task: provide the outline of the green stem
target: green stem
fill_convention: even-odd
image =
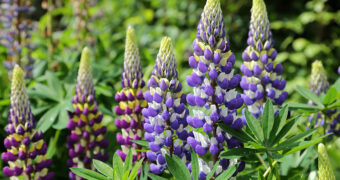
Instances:
[[[276,180],[280,180],[279,172],[278,169],[277,165],[277,161],[274,162],[272,158],[270,157],[268,151],[267,153],[267,157],[269,162],[270,168],[272,171],[273,169],[275,174]]]

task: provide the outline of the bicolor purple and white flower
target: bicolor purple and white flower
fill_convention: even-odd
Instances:
[[[146,153],[147,158],[153,163],[150,166],[150,172],[157,174],[161,174],[166,167],[165,156],[167,153],[170,157],[174,154],[180,157],[185,162],[190,156],[190,147],[185,143],[188,136],[188,129],[186,119],[189,110],[185,106],[185,94],[181,93],[182,86],[179,81],[176,66],[176,60],[173,51],[173,46],[169,37],[164,37],[161,42],[161,45],[157,56],[152,75],[147,84],[148,91],[144,93],[144,98],[148,103],[148,107],[143,109],[143,114],[145,118],[144,128],[145,132],[144,137],[149,143],[150,150]]]
[[[42,179],[46,180],[53,179],[54,173],[49,171],[53,160],[47,158],[46,151],[47,153],[47,145],[43,139],[43,133],[39,130],[35,129],[36,125],[31,110],[24,79],[24,73],[20,67],[16,65],[13,70],[11,93],[11,106],[9,112],[8,124],[5,129],[8,135],[4,140],[4,145],[8,152],[3,152],[1,155],[3,161],[9,165],[3,167],[3,173],[4,175],[12,179],[19,179],[20,176],[24,179]]]
[[[29,0],[24,1],[14,0],[1,0],[0,7],[0,21],[2,24],[3,29],[0,29],[0,44],[7,48],[7,61],[3,61],[4,67],[9,70],[9,75],[11,76],[12,71],[15,65],[17,64],[24,69],[26,78],[32,78],[32,73],[34,60],[31,55],[34,47],[31,43],[31,34],[30,32],[33,28],[31,19],[26,18],[34,9],[31,5],[31,1]]]
[[[281,64],[274,61],[277,55],[277,52],[274,48],[274,42],[268,18],[265,4],[263,0],[253,0],[253,6],[251,10],[251,18],[247,42],[248,46],[244,51],[242,55],[244,62],[241,66],[241,70],[244,75],[240,84],[244,91],[243,95],[244,103],[248,106],[248,110],[257,117],[262,113],[263,105],[266,101],[268,97],[277,105],[282,105],[285,100],[288,96],[288,93],[284,89],[286,85],[286,81],[282,79],[281,75],[283,71],[283,67]]]
[[[187,123],[193,128],[193,136],[188,137],[188,143],[200,157],[206,154],[213,154],[214,161],[200,164],[207,164],[209,167],[200,167],[200,179],[204,179],[210,169],[217,160],[219,155],[224,149],[225,144],[230,148],[242,147],[244,145],[241,142],[224,132],[218,127],[217,123],[222,122],[236,129],[240,129],[244,124],[241,118],[237,116],[237,109],[243,105],[243,100],[240,94],[237,93],[236,88],[239,84],[241,79],[240,75],[234,73],[233,66],[235,63],[235,55],[231,52],[229,40],[226,37],[225,28],[223,16],[219,0],[207,0],[197,28],[198,32],[193,43],[194,54],[189,59],[189,65],[193,68],[193,72],[186,79],[189,86],[193,87],[193,94],[188,94],[186,98],[188,104],[193,107],[193,116],[187,116]],[[229,167],[229,165],[235,165],[237,161],[230,161],[227,159],[221,159],[218,174]],[[239,166],[238,171],[242,170],[243,162]]]
[[[147,102],[144,100],[142,88],[146,85],[143,79],[142,69],[140,63],[140,58],[138,48],[134,31],[132,27],[129,27],[127,31],[125,48],[124,67],[122,77],[122,85],[123,89],[115,94],[115,100],[120,104],[115,107],[115,113],[121,117],[115,120],[115,124],[117,128],[121,129],[121,133],[117,133],[117,141],[121,146],[121,150],[116,151],[120,156],[124,160],[129,151],[131,150],[133,155],[133,161],[138,160],[145,155],[140,152],[136,151],[136,149],[141,149],[141,147],[130,140],[141,140],[143,136],[143,124],[144,118],[142,114],[142,109],[147,107]]]
[[[66,127],[69,129],[70,133],[67,138],[67,145],[69,156],[67,163],[69,167],[77,167],[81,168],[94,169],[92,163],[92,159],[97,159],[103,161],[107,161],[109,157],[107,152],[104,151],[108,147],[109,143],[105,138],[105,136],[107,129],[102,123],[103,114],[98,109],[98,104],[95,97],[95,92],[93,82],[90,60],[90,53],[89,49],[85,47],[82,52],[80,65],[78,73],[75,95],[72,100],[74,111],[69,113],[69,121]],[[69,178],[74,180],[78,178],[73,172],[69,172]]]

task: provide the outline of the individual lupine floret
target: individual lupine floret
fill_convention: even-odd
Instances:
[[[3,61],[3,66],[11,72],[9,72],[10,76],[15,65],[17,64],[25,70],[25,78],[32,78],[32,74],[34,59],[30,56],[34,48],[31,43],[31,36],[30,31],[33,29],[31,20],[25,17],[35,9],[31,5],[31,1],[29,0],[24,1],[14,0],[0,0],[0,20],[3,28],[0,32],[0,44],[7,48],[7,61]]]
[[[147,102],[144,100],[142,88],[146,85],[143,79],[142,80],[143,75],[140,63],[140,58],[137,44],[133,28],[129,27],[127,31],[126,41],[125,48],[124,67],[122,77],[122,90],[116,93],[115,98],[119,105],[115,107],[115,113],[120,116],[120,119],[116,119],[115,122],[116,127],[122,130],[122,133],[117,133],[117,141],[121,146],[121,150],[116,151],[124,161],[129,150],[132,150],[133,160],[139,160],[143,156],[144,156],[141,152],[137,152],[136,149],[140,149],[139,145],[136,144],[130,141],[133,140],[141,140],[143,133],[143,125],[142,125],[144,118],[142,114],[142,109],[147,106]]]
[[[164,37],[161,42],[160,50],[157,56],[152,75],[147,84],[148,91],[144,93],[144,97],[148,104],[148,108],[143,108],[143,114],[145,118],[144,128],[145,130],[145,138],[149,143],[150,150],[146,154],[148,159],[153,163],[149,166],[152,173],[159,174],[166,168],[165,155],[167,154],[171,156],[174,154],[186,161],[188,159],[189,147],[186,143],[188,132],[186,118],[189,110],[185,106],[185,94],[181,93],[182,86],[179,81],[176,66],[176,60],[173,52],[173,48],[169,37]]]
[[[81,56],[81,60],[77,80],[75,95],[72,100],[75,111],[69,113],[69,121],[66,127],[71,131],[67,139],[67,147],[69,151],[69,158],[67,162],[69,167],[77,167],[90,169],[94,169],[92,165],[92,159],[97,159],[103,161],[108,160],[108,155],[105,151],[109,143],[105,138],[105,134],[107,129],[102,123],[103,114],[98,109],[98,105],[95,98],[95,93],[90,62],[90,52],[88,48],[84,48]],[[76,175],[71,172],[70,171],[69,176],[70,179],[77,179]]]
[[[3,167],[3,174],[12,179],[17,179],[21,175],[25,179],[53,179],[54,173],[48,171],[52,164],[52,160],[47,158],[46,152],[47,150],[47,146],[43,139],[43,133],[39,130],[35,130],[36,124],[33,117],[24,80],[24,73],[20,67],[16,65],[13,70],[11,93],[11,106],[9,112],[9,117],[8,121],[9,123],[5,128],[8,135],[4,141],[4,145],[8,152],[3,152],[1,156],[3,161],[10,165]]]
[[[241,70],[244,75],[241,81],[241,86],[244,91],[243,97],[245,105],[248,105],[248,110],[257,117],[260,115],[267,98],[272,99],[275,104],[280,105],[284,102],[288,95],[287,91],[283,91],[286,85],[286,81],[281,78],[281,75],[283,71],[283,67],[281,64],[274,61],[278,52],[274,48],[274,40],[273,40],[265,4],[262,0],[253,0],[253,6],[251,10],[251,18],[247,42],[248,46],[245,50],[242,55],[244,62],[241,66]]]
[[[318,174],[319,180],[335,180],[335,178],[331,164],[329,159],[328,156],[326,148],[324,145],[325,144],[320,143],[318,146]]]
[[[325,70],[321,61],[317,60],[313,62],[311,76],[309,85],[312,92],[320,96],[322,92],[323,93],[326,94],[329,89],[329,83],[327,79],[327,75]],[[326,130],[327,134],[333,133],[338,136],[340,136],[340,114],[338,111],[334,110],[327,110],[329,111],[325,114],[324,114],[320,112],[317,113],[315,119],[314,126],[320,126],[324,127],[328,128]],[[331,120],[330,122],[326,122],[325,119],[325,115],[329,117]],[[310,124],[312,122],[314,117],[313,116],[309,116],[309,120]],[[313,104],[313,102],[309,100],[308,104]],[[325,123],[327,123],[325,127]]]
[[[229,148],[242,147],[242,143],[224,132],[218,127],[217,123],[223,122],[233,128],[238,129],[242,127],[243,123],[241,118],[237,117],[237,109],[243,105],[243,100],[240,94],[237,93],[235,88],[239,85],[241,78],[238,74],[234,75],[233,65],[235,64],[235,57],[230,48],[230,44],[226,36],[222,12],[219,0],[208,0],[205,6],[198,25],[196,38],[193,43],[194,55],[189,58],[189,64],[193,69],[192,75],[187,76],[187,82],[193,89],[193,94],[188,94],[186,98],[189,105],[196,107],[193,111],[193,116],[188,116],[187,121],[194,129],[193,136],[188,137],[188,142],[198,155],[202,156],[210,152],[214,158],[213,162],[201,163],[209,166],[200,168],[200,179],[204,179],[210,169],[217,160],[220,152],[224,150],[225,142]],[[236,161],[225,159],[221,159],[218,174],[223,170],[227,169],[229,165],[235,165]],[[242,162],[238,170],[244,169],[244,162]],[[204,133],[200,130],[203,129]]]

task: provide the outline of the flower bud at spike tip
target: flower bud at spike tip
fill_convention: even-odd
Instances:
[[[335,180],[335,178],[331,164],[329,159],[328,156],[326,148],[324,145],[325,144],[320,143],[318,146],[318,174],[319,180]]]
[[[164,37],[162,40],[152,75],[149,80],[148,92],[144,93],[148,96],[148,103],[149,107],[144,109],[145,122],[144,127],[147,132],[145,134],[146,140],[149,141],[149,147],[150,149],[147,153],[147,157],[151,162],[150,171],[155,174],[160,174],[167,166],[165,162],[165,154],[171,156],[175,154],[185,161],[189,159],[190,146],[186,142],[188,131],[186,120],[188,110],[185,106],[182,100],[186,97],[181,91],[181,84],[179,81],[177,76],[176,61],[173,51],[173,46],[169,37]]]
[[[322,93],[326,93],[328,91],[329,87],[329,81],[328,83],[326,72],[321,61],[320,61],[317,60],[312,63],[312,67],[310,81],[309,86],[310,84],[311,91],[319,95]]]
[[[6,128],[8,135],[4,142],[7,152],[2,153],[2,160],[8,163],[10,165],[4,167],[3,170],[5,176],[15,179],[22,175],[26,177],[30,176],[35,179],[53,179],[53,172],[47,172],[51,165],[51,159],[47,159],[46,151],[47,147],[46,143],[42,139],[44,134],[40,131],[35,129],[35,124],[31,110],[24,79],[24,71],[16,64],[13,70],[11,92],[11,103],[8,121],[9,123]]]
[[[206,162],[199,157],[200,177],[207,176],[211,168],[207,164],[215,164],[218,159],[219,154],[224,150],[223,146],[230,146],[228,140],[233,137],[228,135],[216,124],[219,122],[224,122],[228,125],[236,125],[232,127],[241,128],[242,124],[235,122],[238,118],[232,118],[237,117],[237,113],[236,109],[240,108],[244,104],[240,94],[237,93],[235,88],[238,86],[241,80],[240,76],[234,74],[233,66],[235,62],[235,56],[231,51],[229,41],[226,37],[226,33],[223,16],[219,0],[207,0],[206,4],[202,13],[200,21],[197,28],[198,32],[193,44],[194,55],[189,58],[189,63],[193,70],[191,74],[186,79],[189,86],[193,87],[193,93],[186,96],[187,103],[193,108],[192,116],[188,116],[187,122],[192,128],[188,140],[190,140],[190,145],[199,156],[210,154],[214,160],[210,162]],[[229,167],[229,165],[218,167],[221,171],[217,172],[216,176]],[[238,165],[238,161],[234,161],[230,165],[233,166]],[[242,143],[238,143],[239,145],[232,147],[243,147]],[[220,160],[228,160],[223,158]],[[203,134],[201,128],[204,132]]]
[[[86,46],[82,52],[76,86],[75,95],[72,102],[75,112],[69,112],[69,122],[68,128],[70,132],[68,137],[67,146],[69,150],[69,156],[68,165],[72,167],[81,167],[89,169],[92,169],[92,159],[97,159],[103,161],[107,161],[108,157],[104,150],[107,148],[107,143],[105,143],[105,139],[106,127],[101,124],[103,115],[98,109],[98,105],[95,98],[95,94],[93,82],[90,58],[90,51]],[[70,179],[77,179],[76,175],[71,172],[70,171],[69,176]]]
[[[117,92],[116,97],[119,101],[117,102],[119,103],[115,108],[115,113],[120,116],[115,123],[118,128],[123,132],[117,137],[117,141],[121,146],[121,150],[117,150],[117,152],[123,160],[127,155],[129,150],[131,151],[134,157],[133,161],[140,160],[146,154],[135,150],[139,150],[142,148],[140,146],[130,141],[143,139],[143,123],[144,119],[142,115],[142,109],[147,108],[147,103],[144,99],[142,88],[144,87],[145,83],[143,80],[143,75],[140,60],[139,51],[133,27],[128,27],[126,34],[125,50],[124,63],[124,68],[122,76],[122,90]],[[150,97],[150,101],[152,101],[154,97]]]

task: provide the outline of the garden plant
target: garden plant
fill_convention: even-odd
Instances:
[[[340,179],[340,17],[340,3],[328,0],[287,1],[241,0],[161,0],[157,1],[143,0],[110,1],[106,0],[0,0],[0,60],[2,64],[0,68],[0,134],[1,142],[0,179],[47,180],[51,179],[128,180],[163,180],[167,179],[188,180],[263,179],[274,180],[289,179],[328,180]]]

